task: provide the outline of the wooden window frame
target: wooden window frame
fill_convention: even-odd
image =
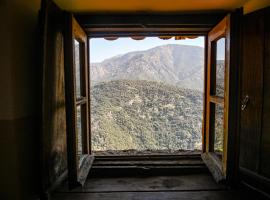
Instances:
[[[220,12],[216,13],[209,13],[187,14],[113,14],[77,14],[76,17],[88,35],[88,41],[92,38],[115,37],[123,37],[142,36],[146,37],[170,36],[180,35],[191,36],[203,36],[205,39],[205,50],[207,50],[207,36],[212,27],[223,19],[227,12]],[[206,89],[207,51],[205,51],[204,60],[205,58],[204,69],[204,93],[202,131],[202,152],[205,152],[205,121],[206,115],[205,116],[206,105],[205,107],[206,99],[205,91]]]
[[[229,87],[230,47],[230,25],[230,15],[227,15],[222,21],[209,32],[207,39],[207,68],[205,76],[206,81],[205,96],[205,110],[206,108],[205,117],[204,142],[203,157],[210,170],[214,174],[214,178],[218,181],[225,180],[227,175],[228,137],[228,116],[229,94]],[[217,96],[213,91],[216,87],[216,51],[216,47],[217,41],[222,38],[225,38],[225,49],[224,84],[224,97]],[[223,114],[223,146],[222,159],[220,160],[214,151],[213,131],[214,127],[214,122],[212,116],[215,116],[213,105],[219,105],[223,106],[224,113]]]
[[[204,80],[203,79],[204,84],[203,91],[203,100],[202,127],[201,131],[202,137],[202,144],[201,153],[205,152],[206,147],[205,138],[205,131],[206,111],[205,113],[206,107],[205,105],[207,97],[205,90],[206,92],[206,86],[207,69],[208,71],[207,64],[207,41],[208,37],[207,33],[200,33],[192,32],[185,35],[182,31],[177,31],[177,29],[171,28],[167,34],[168,35],[177,36],[175,35],[195,36],[200,37],[204,37],[205,42],[204,43],[204,63],[203,70],[204,70],[203,74]],[[96,36],[96,32],[92,36],[91,31],[91,30],[87,32],[88,34],[88,42],[89,42],[91,38],[105,38],[105,36],[121,38],[130,38],[133,36],[143,36],[147,38],[148,37],[155,37],[164,36],[163,32],[158,31],[141,33],[137,33],[137,31],[134,32],[133,28],[125,28],[123,29],[125,33],[122,36],[122,33],[117,33],[117,31],[113,28],[107,28],[105,32],[99,32]],[[169,155],[173,155],[177,156],[178,154],[169,153],[171,154]],[[111,30],[113,34],[108,35],[108,34]],[[216,101],[221,101],[219,96]],[[90,69],[90,57],[89,59],[89,71]],[[197,153],[191,154],[197,157]],[[90,82],[89,84],[89,92],[90,90]],[[155,30],[162,30],[162,28],[158,29]],[[90,43],[89,45],[89,51],[90,49]],[[91,129],[90,131],[90,137],[91,135]],[[115,157],[120,157],[116,155]],[[90,102],[91,100],[89,96]],[[90,142],[91,144],[91,140],[90,138]],[[92,149],[89,150],[92,151]],[[91,110],[91,105],[90,108]]]
[[[82,112],[81,116],[82,130],[82,153],[85,154],[89,154],[90,149],[89,148],[89,124],[89,102],[89,95],[88,86],[89,80],[87,58],[87,54],[88,50],[87,46],[87,40],[85,40],[85,38],[84,34],[85,34],[75,19],[73,17],[73,25],[74,39],[75,40],[79,43],[80,75],[80,89],[81,95],[78,99],[76,93],[76,75],[75,75],[73,76],[75,85],[74,94],[75,103],[75,107],[76,109],[79,105],[81,108],[81,112]],[[73,66],[73,70],[76,74],[76,67],[74,62]],[[73,42],[73,49],[75,49],[74,41]],[[75,51],[72,53],[75,54]],[[75,57],[75,55],[72,56]],[[75,60],[72,61],[75,62]]]
[[[65,33],[65,75],[66,97],[66,107],[67,129],[67,147],[68,173],[69,187],[73,188],[79,185],[83,185],[87,177],[89,171],[93,162],[94,157],[89,154],[91,154],[90,147],[91,143],[90,134],[90,127],[89,86],[88,51],[88,38],[84,31],[77,22],[72,14],[66,12],[65,19],[66,28]],[[80,64],[80,88],[81,96],[77,99],[76,88],[76,75],[75,52],[75,40],[80,44],[79,48]],[[82,147],[82,158],[78,162],[78,144],[77,115],[77,108],[79,105],[81,107]]]
[[[147,19],[143,15],[137,14],[132,16],[128,15],[116,16],[112,15],[76,15],[76,17],[86,32],[88,37],[87,40],[89,46],[89,38],[115,37],[147,36],[178,35],[205,36],[205,67],[204,71],[205,75],[205,86],[203,91],[206,91],[208,73],[207,72],[208,55],[207,46],[208,39],[207,35],[211,28],[225,16],[224,12],[217,14],[213,13],[208,19],[203,13],[191,18],[193,19],[185,21],[187,19],[186,15],[147,15]],[[238,85],[233,86],[238,83],[238,68],[229,71],[230,76],[228,78],[232,84],[225,86],[233,92],[228,93],[227,99],[223,100],[212,96],[210,101],[225,104],[229,97],[233,103],[228,104],[228,107],[238,108],[238,100],[236,99],[238,96]],[[227,54],[232,58],[227,62],[230,63],[239,64],[239,53],[235,52],[239,49],[239,44],[236,40],[239,35],[239,26],[238,22],[242,11],[238,10],[233,16],[234,21],[233,28],[234,33],[232,39],[230,34],[226,52],[231,45],[232,51]],[[207,136],[206,126],[207,120],[207,102],[209,98],[207,98],[206,92],[204,92],[204,106],[202,133],[202,152],[207,152]],[[228,130],[236,131],[234,135],[229,136],[228,143],[232,146],[237,148],[237,142],[233,141],[238,137],[237,127],[238,129],[238,123],[230,119],[228,121]],[[229,159],[230,161],[238,159],[236,154],[231,150]],[[230,109],[230,116],[238,115],[238,109]],[[233,165],[229,163],[230,171],[234,170],[237,166],[237,162]],[[89,134],[89,153],[91,150],[91,138]],[[235,45],[232,46],[231,40],[234,40]],[[167,23],[171,21],[175,22],[172,25]],[[88,85],[88,90],[90,93],[90,82]],[[209,19],[214,19],[209,24]],[[124,18],[125,24],[121,24]],[[227,112],[225,116],[229,116]],[[115,20],[119,18],[121,20]],[[88,49],[88,55],[89,53],[89,48]]]

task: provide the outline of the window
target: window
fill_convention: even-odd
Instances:
[[[211,150],[222,160],[224,133],[224,96],[225,74],[225,38],[223,37],[212,42],[212,49],[215,49],[212,55],[214,63],[213,61],[210,71],[211,75],[211,79],[210,92],[211,92],[210,99],[211,103],[210,104],[210,124],[211,128],[210,132],[211,142],[212,140]]]
[[[139,153],[176,153],[184,151],[200,151],[202,147],[203,92],[204,80],[204,37],[200,37],[196,39],[176,40],[173,38],[169,40],[162,40],[159,38],[147,38],[138,41],[130,38],[119,38],[113,41],[107,41],[104,39],[96,38],[90,38],[90,73],[91,87],[90,91],[91,107],[91,123],[92,149],[97,155],[104,154],[119,154],[126,153],[130,154]]]
[[[74,39],[74,55],[75,61],[74,59],[75,69],[75,89],[76,103],[75,101],[76,109],[76,134],[77,158],[79,163],[83,155],[88,153],[88,146],[87,142],[88,137],[87,122],[88,115],[87,106],[87,100],[88,102],[87,94],[88,92],[86,78],[86,68],[84,65],[83,46],[84,44],[76,39]]]
[[[228,59],[229,53],[228,49],[229,21],[229,17],[227,16],[217,25],[209,32],[208,37],[208,44],[207,75],[206,100],[205,141],[205,148],[203,158],[212,173],[217,180],[221,180],[226,178],[227,168],[227,151],[228,129],[228,93],[227,88],[229,78],[228,71],[229,66]]]
[[[89,146],[89,114],[90,116],[89,107],[89,77],[88,79],[89,74],[87,54],[88,48],[87,36],[72,15],[68,15],[67,18],[68,23],[65,40],[65,74],[66,96],[67,128],[67,140],[69,184],[71,188],[78,185],[83,185],[87,177],[88,172],[91,166],[92,158],[90,155]]]

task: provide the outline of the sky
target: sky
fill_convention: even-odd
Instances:
[[[118,38],[117,40],[111,41],[106,40],[102,38],[94,38],[90,39],[90,61],[91,63],[96,62],[100,62],[104,60],[105,59],[110,58],[114,56],[124,54],[128,52],[146,50],[157,46],[169,44],[177,44],[188,45],[204,47],[204,37],[199,37],[195,39],[175,40],[176,39],[163,40],[156,37],[148,37],[143,40],[134,40],[130,38]]]

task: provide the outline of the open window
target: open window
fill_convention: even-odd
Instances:
[[[175,145],[174,150],[178,150],[203,149],[202,157],[217,181],[226,179],[228,135],[228,109],[229,63],[230,49],[228,39],[230,35],[229,28],[230,16],[226,17],[208,33],[206,39],[207,43],[206,47],[207,55],[203,60],[197,61],[202,65],[199,70],[203,69],[203,63],[207,63],[207,67],[201,73],[205,75],[200,84],[206,83],[204,90],[192,92],[187,89],[183,92],[176,88],[167,87],[159,83],[149,82],[142,83],[142,80],[134,80],[135,72],[131,73],[132,81],[127,74],[122,74],[114,68],[112,60],[107,61],[108,66],[103,69],[91,65],[88,58],[89,42],[86,34],[72,15],[68,15],[66,42],[67,46],[65,56],[66,60],[67,116],[68,128],[68,139],[69,173],[70,185],[83,184],[94,158],[90,154],[91,150],[100,150],[103,144],[105,151],[113,149],[105,149],[108,138],[102,137],[102,134],[114,139],[120,145],[114,144],[114,150],[121,149],[120,143],[128,148],[132,148],[137,138],[147,139],[147,131],[142,124],[147,122],[146,117],[151,118],[150,126],[156,131],[162,123],[152,123],[153,115],[159,120],[165,117],[168,122],[173,121],[169,126],[173,129],[168,131],[166,126],[161,134],[168,142],[158,147],[168,150],[165,154],[172,153],[169,145]],[[198,124],[199,135],[204,137],[197,137],[205,143],[195,145],[194,141],[190,141],[191,146],[187,145],[181,149],[181,144],[177,142],[177,138],[171,138],[172,135],[181,137],[181,131],[189,135],[185,129],[177,129],[183,121],[180,111],[176,110],[189,99],[197,102],[185,108],[181,112],[196,121],[195,125],[186,121],[183,126],[190,125],[194,128]],[[103,74],[108,75],[108,80],[98,76],[101,81],[94,77],[92,69],[96,72],[101,70]],[[154,105],[154,99],[149,99],[149,91],[151,97],[165,100],[160,107]],[[135,105],[143,104],[144,101],[153,113],[142,113],[146,108]],[[181,71],[173,71],[170,76],[181,74]],[[124,59],[124,67],[128,68],[128,60]],[[114,40],[119,37],[107,37],[108,40]],[[193,115],[199,111],[199,120]],[[114,79],[119,75],[123,75],[121,80]],[[146,38],[140,36],[134,37],[136,40]],[[143,87],[149,87],[144,91],[137,90]],[[127,134],[134,132],[134,139]],[[162,108],[167,113],[157,112]],[[121,65],[121,61],[115,61],[117,65]],[[160,93],[155,93],[153,85]],[[205,103],[203,109],[203,96],[205,96]],[[148,131],[154,137],[155,132]],[[183,58],[175,62],[183,62]],[[124,127],[123,132],[118,126]],[[173,98],[172,91],[176,92]],[[181,82],[176,83],[181,87]],[[163,93],[161,87],[165,87]],[[184,99],[183,93],[187,93]],[[176,115],[171,111],[177,111]],[[142,118],[141,122],[136,118]],[[132,115],[136,116],[133,121]],[[196,62],[194,58],[189,59]],[[134,109],[129,110],[133,105]],[[117,60],[117,56],[112,59]],[[131,124],[130,128],[126,124]],[[130,145],[127,140],[131,140]],[[192,67],[196,66],[193,62]]]
[[[202,147],[202,135],[204,68],[204,36],[160,36],[158,37],[142,37],[90,38],[90,73],[91,87],[90,91],[91,105],[91,134],[92,150],[95,156],[112,155],[119,156],[150,155],[167,155],[200,154]]]
[[[53,88],[56,84],[66,89],[61,92],[61,102],[64,98],[65,112],[61,110],[61,116],[55,118],[60,120],[54,123],[59,124],[65,122],[63,129],[57,128],[64,138],[64,131],[67,137],[67,155],[68,177],[70,187],[83,185],[94,159],[91,150],[99,150],[97,146],[91,147],[92,140],[91,133],[98,123],[90,120],[91,112],[95,112],[98,97],[93,102],[90,96],[95,94],[90,86],[96,87],[95,82],[90,82],[89,55],[89,37],[105,37],[112,39],[119,37],[135,37],[136,39],[151,36],[166,38],[176,36],[182,37],[187,36],[191,37],[204,36],[207,42],[205,46],[206,50],[206,66],[204,70],[205,75],[204,79],[205,87],[201,93],[191,93],[187,95],[192,101],[196,95],[201,97],[198,100],[199,104],[190,105],[189,110],[183,111],[186,117],[193,117],[192,113],[200,110],[200,119],[196,121],[198,133],[203,129],[202,138],[202,146],[203,158],[216,180],[224,180],[228,175],[229,144],[232,140],[232,129],[235,110],[230,108],[233,106],[237,107],[236,92],[229,82],[238,78],[233,74],[236,67],[229,68],[234,61],[232,55],[238,55],[230,47],[232,39],[230,29],[232,20],[229,15],[209,32],[216,22],[220,20],[220,16],[213,23],[212,17],[207,15],[204,20],[212,23],[203,26],[200,16],[189,16],[194,20],[186,21],[187,16],[180,16],[182,21],[175,21],[176,17],[160,16],[145,23],[146,17],[142,16],[132,19],[141,20],[139,28],[131,19],[130,24],[115,24],[106,29],[112,22],[109,16],[109,22],[104,23],[102,29],[96,24],[91,28],[87,28],[88,18],[82,15],[80,21],[84,23],[83,29],[71,14],[62,12],[58,7],[57,14],[49,21],[51,26],[61,33],[65,32],[63,42],[62,36],[54,43],[61,43],[61,49],[56,44],[53,48],[57,50],[61,58],[55,67],[48,62],[44,64],[56,73],[45,77],[43,85],[52,90],[44,99],[44,112],[49,106],[51,93],[55,92]],[[146,98],[146,102],[152,110],[153,116],[157,116],[159,121],[163,121],[164,114],[168,115],[165,121],[173,121],[169,128],[181,132],[178,128],[179,123],[183,122],[181,115],[175,117],[173,111],[177,110],[181,103],[187,100],[178,94],[171,98],[171,91],[179,91],[173,87],[165,87],[161,84],[154,84],[163,88],[162,94],[155,93],[152,98],[157,99],[164,94],[165,103],[161,106],[167,113],[160,113],[153,106],[154,102]],[[143,92],[138,95],[134,93],[131,99],[125,102],[124,106],[113,107],[114,111],[106,111],[106,116],[109,121],[114,113],[121,112],[126,113],[123,107],[130,107],[141,103]],[[135,108],[134,116],[141,118],[141,122],[145,122],[147,118]],[[119,118],[121,123],[127,124],[131,121],[124,115]],[[92,16],[95,22],[106,21],[106,17]],[[51,43],[52,39],[46,43],[46,53],[53,49]],[[51,129],[43,129],[43,142],[47,139],[47,133]],[[151,123],[153,130],[160,128],[161,123]],[[135,87],[129,83],[123,82],[122,86],[134,89]],[[65,156],[65,145],[62,146],[60,158]],[[120,102],[112,102],[108,99],[102,98],[109,105]],[[50,114],[43,119],[50,125]],[[114,93],[115,85],[110,85],[109,91]],[[153,88],[152,82],[147,85],[149,87],[148,94]],[[50,77],[56,77],[52,88]],[[193,149],[197,145],[185,146],[186,149]],[[170,74],[174,77],[177,72],[181,75],[181,71],[176,71]],[[177,141],[172,138],[167,144]],[[45,164],[48,157],[44,156],[43,160]],[[59,99],[54,100],[56,108]],[[107,127],[108,135],[112,129]],[[166,131],[164,135],[165,138],[169,138]],[[44,155],[49,147],[45,146]],[[99,84],[98,86],[105,91],[103,86]],[[61,73],[57,72],[57,68],[61,69]],[[46,60],[51,60],[46,54]],[[59,19],[55,25],[55,18]],[[90,110],[90,103],[94,109]],[[119,23],[124,19],[120,17]],[[172,20],[174,25],[169,25]],[[161,91],[157,86],[156,91]],[[202,60],[201,66],[205,65]],[[125,142],[124,137],[120,139]],[[63,28],[63,18],[65,22]],[[191,124],[183,123],[187,126]],[[116,28],[113,26],[121,26]]]
[[[86,179],[94,158],[90,154],[90,148],[89,113],[89,80],[88,57],[88,45],[87,36],[76,20],[71,14],[67,14],[66,17],[65,58],[65,73],[66,95],[67,131],[67,140],[68,162],[69,183],[71,187],[78,185],[83,185]]]
[[[229,63],[230,49],[229,44],[230,24],[230,16],[228,15],[208,33],[208,44],[207,73],[207,77],[205,94],[206,98],[205,112],[205,151],[203,155],[204,160],[217,181],[225,180],[226,177],[228,136],[228,100]]]

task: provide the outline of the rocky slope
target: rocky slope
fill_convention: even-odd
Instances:
[[[199,47],[182,45],[171,44],[169,45],[160,46],[144,51],[132,52],[111,58],[99,63],[91,63],[91,78],[92,84],[99,82],[113,80],[120,80],[124,79],[133,80],[144,80],[159,81],[187,88],[201,90],[202,92],[203,86],[203,78],[204,52],[203,48]]]

